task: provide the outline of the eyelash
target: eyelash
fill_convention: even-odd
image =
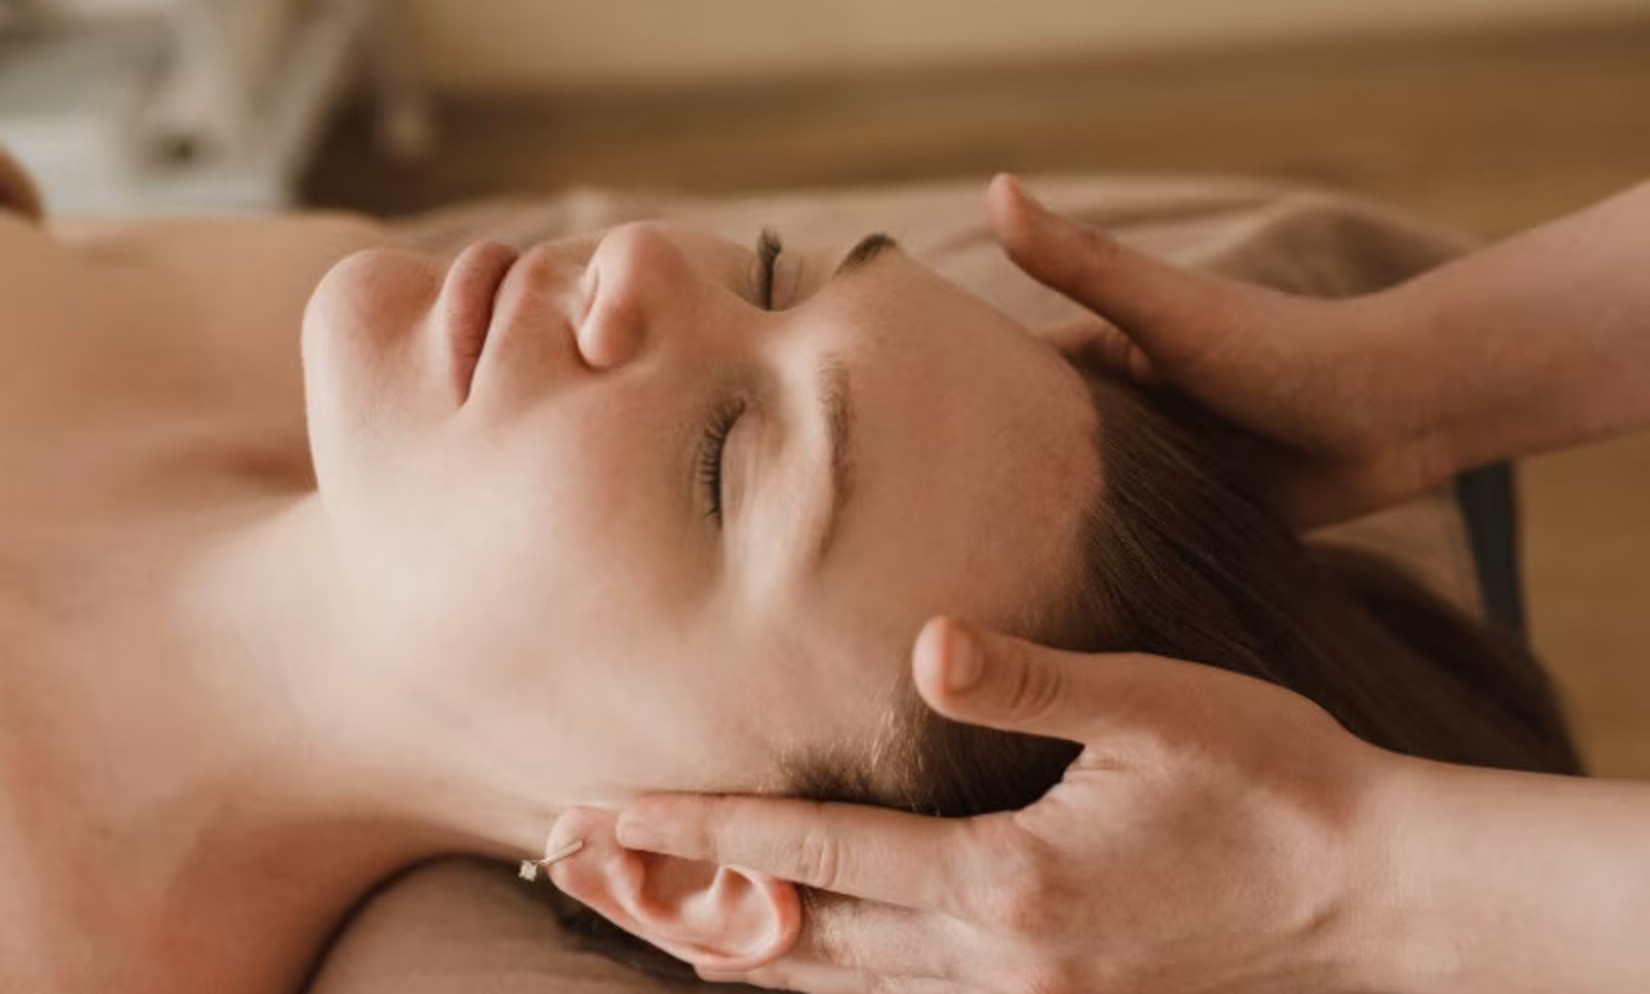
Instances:
[[[726,442],[740,416],[744,413],[745,405],[743,399],[721,404],[713,413],[706,431],[705,441],[700,458],[699,477],[707,497],[709,508],[708,516],[720,526],[723,512],[722,486],[723,478],[723,458]]]
[[[714,411],[707,427],[699,464],[699,480],[704,489],[709,509],[707,516],[720,525],[723,517],[723,460],[727,439],[746,407],[743,400],[724,403]],[[756,253],[759,268],[757,276],[757,296],[759,305],[765,310],[772,310],[772,300],[775,266],[782,249],[781,239],[774,231],[765,228],[759,237]]]
[[[783,249],[781,240],[777,233],[770,229],[764,229],[760,235],[756,250],[759,267],[759,284],[758,303],[765,310],[773,310],[773,292],[776,263]]]

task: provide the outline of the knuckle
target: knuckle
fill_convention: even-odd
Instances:
[[[1058,870],[1034,839],[1007,823],[998,823],[994,829],[977,840],[973,851],[984,854],[988,861],[972,876],[982,884],[963,891],[963,913],[991,930],[1019,936],[1036,931],[1046,923],[1045,916],[1053,914],[1048,905],[1056,898],[1050,881]]]
[[[1058,923],[1057,898],[1051,887],[1038,876],[1014,879],[987,889],[983,897],[982,916],[992,928],[1015,936],[1030,937],[1045,935]]]
[[[1021,720],[1032,720],[1046,715],[1062,697],[1064,680],[1060,667],[1037,660],[1025,647],[1015,646],[1010,659],[1011,681],[1007,689],[1006,706],[1010,715]]]
[[[810,830],[801,837],[797,857],[803,880],[807,885],[828,891],[838,891],[843,871],[843,850],[833,837],[820,830]]]
[[[725,862],[724,856],[725,842],[737,828],[739,823],[737,815],[730,804],[725,801],[718,801],[702,814],[700,818],[684,826],[693,841],[696,850],[704,854],[706,860],[718,863]]]
[[[1054,848],[1035,837],[1028,837],[1018,851],[1017,859],[1010,864],[1016,873],[1005,910],[1011,914],[1006,923],[1021,937],[1039,940],[1060,931],[1070,931],[1074,922],[1091,920],[1094,910],[1083,906],[1084,890],[1072,880],[1073,868],[1066,857]]]

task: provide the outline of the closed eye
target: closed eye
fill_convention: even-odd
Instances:
[[[723,521],[723,509],[724,455],[728,438],[746,406],[743,399],[722,403],[713,412],[707,425],[698,465],[698,476],[708,508],[707,515],[720,527]]]
[[[773,310],[773,294],[776,263],[783,250],[782,242],[778,234],[771,229],[762,229],[755,251],[758,265],[756,299],[764,310]]]
[[[721,404],[713,411],[706,428],[698,464],[698,477],[707,507],[707,516],[719,526],[723,523],[724,499],[724,460],[727,441],[739,418],[745,412],[745,402],[738,400]],[[772,310],[775,267],[783,248],[779,235],[771,229],[762,229],[755,250],[758,268],[755,277],[754,297],[765,310]]]
[[[707,508],[707,515],[720,529],[724,519],[724,459],[728,438],[748,406],[743,398],[723,402],[712,413],[707,424],[698,464],[698,477]],[[833,499],[830,519],[823,531],[822,547],[828,547],[837,517],[852,487],[848,486],[846,428],[852,421],[846,399],[846,375],[835,373],[825,379],[835,387],[821,394],[833,400],[828,405],[827,423],[832,427],[832,461]],[[784,249],[780,236],[771,229],[762,229],[755,250],[757,266],[752,295],[764,310],[772,310],[776,264]],[[897,242],[885,233],[877,232],[864,237],[849,251],[831,275],[835,279],[863,270],[888,250],[898,248]],[[834,372],[841,364],[832,363],[827,366]]]

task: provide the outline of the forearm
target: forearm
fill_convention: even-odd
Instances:
[[[1470,769],[1405,759],[1405,769],[1383,801],[1382,825],[1387,867],[1382,892],[1388,894],[1365,952],[1376,965],[1369,978],[1381,988],[1412,994],[1630,994],[1650,988],[1650,785]]]
[[[1645,184],[1602,203],[1456,261],[1384,294],[1383,304],[1396,315],[1391,346],[1403,356],[1408,373],[1425,386],[1416,409],[1429,445],[1452,471],[1571,445],[1650,425],[1650,184]]]

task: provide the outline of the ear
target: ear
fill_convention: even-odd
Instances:
[[[746,972],[781,958],[794,945],[801,928],[801,900],[794,884],[758,872],[626,849],[616,841],[617,812],[577,807],[558,818],[550,843],[552,850],[577,839],[583,842],[582,850],[551,868],[551,878],[558,888],[622,928],[695,967],[730,973]]]

